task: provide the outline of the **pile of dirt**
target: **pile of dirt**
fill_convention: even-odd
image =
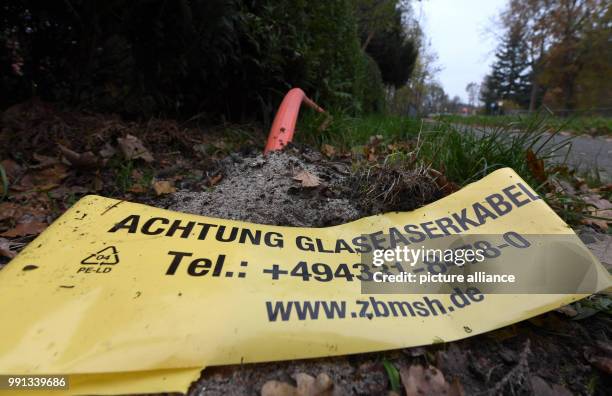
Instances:
[[[234,153],[222,160],[223,178],[214,188],[202,192],[180,191],[152,204],[180,212],[273,225],[323,227],[345,223],[366,216],[385,212],[414,209],[436,200],[444,194],[434,178],[422,169],[401,169],[396,166],[353,168],[350,162],[332,161],[324,158],[320,152],[304,147],[292,146],[284,151],[270,153],[267,157],[260,154],[243,155]],[[388,202],[381,196],[377,205],[372,205],[373,194],[389,197]]]
[[[329,162],[321,158],[321,155],[314,152],[294,149],[290,151],[272,153],[268,156],[258,155],[244,157],[238,154],[232,154],[222,161],[223,173],[223,180],[209,191],[195,192],[190,191],[178,192],[169,197],[171,210],[227,219],[232,219],[264,224],[296,226],[327,226],[352,221],[362,216],[357,204],[350,200],[350,169],[346,164]]]

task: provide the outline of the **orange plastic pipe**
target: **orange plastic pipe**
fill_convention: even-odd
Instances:
[[[324,113],[325,111],[314,102],[306,96],[304,92],[299,88],[292,88],[285,96],[280,105],[272,124],[264,151],[264,155],[272,151],[282,150],[288,143],[292,141],[301,104],[304,103],[318,112]]]

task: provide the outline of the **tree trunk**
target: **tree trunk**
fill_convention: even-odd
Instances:
[[[367,37],[361,48],[361,50],[365,52],[366,49],[373,37],[375,33],[373,32],[375,31],[370,31],[372,32],[369,32]]]
[[[535,111],[536,110],[536,106],[537,98],[539,87],[539,83],[537,77],[533,77],[532,80],[532,84],[530,96],[529,109],[529,113],[531,113]]]
[[[563,114],[566,118],[571,115],[573,111],[575,106],[574,99],[574,78],[570,78],[565,84],[564,90],[564,108]]]

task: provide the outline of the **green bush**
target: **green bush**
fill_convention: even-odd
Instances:
[[[377,72],[371,62],[366,61],[359,46],[356,23],[350,0],[190,0],[136,0],[128,3],[118,0],[73,0],[69,2],[44,2],[24,0],[3,6],[4,29],[0,33],[0,87],[4,94],[0,106],[5,107],[37,95],[46,100],[67,102],[95,109],[148,117],[152,115],[187,116],[202,112],[213,118],[240,120],[255,118],[269,119],[286,91],[298,85],[324,107],[339,108],[351,113],[378,108],[382,87],[377,85]]]

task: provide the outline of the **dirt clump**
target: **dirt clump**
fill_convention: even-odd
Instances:
[[[402,169],[396,165],[374,169],[370,166],[353,167],[347,162],[325,160],[321,154],[304,147],[294,146],[284,151],[270,153],[267,157],[260,154],[243,155],[234,153],[224,159],[222,165],[224,175],[222,181],[213,188],[202,192],[180,191],[167,198],[165,206],[172,210],[201,215],[273,225],[323,227],[345,223],[369,215],[393,211],[414,209],[442,197],[442,191],[433,178],[420,169]]]

